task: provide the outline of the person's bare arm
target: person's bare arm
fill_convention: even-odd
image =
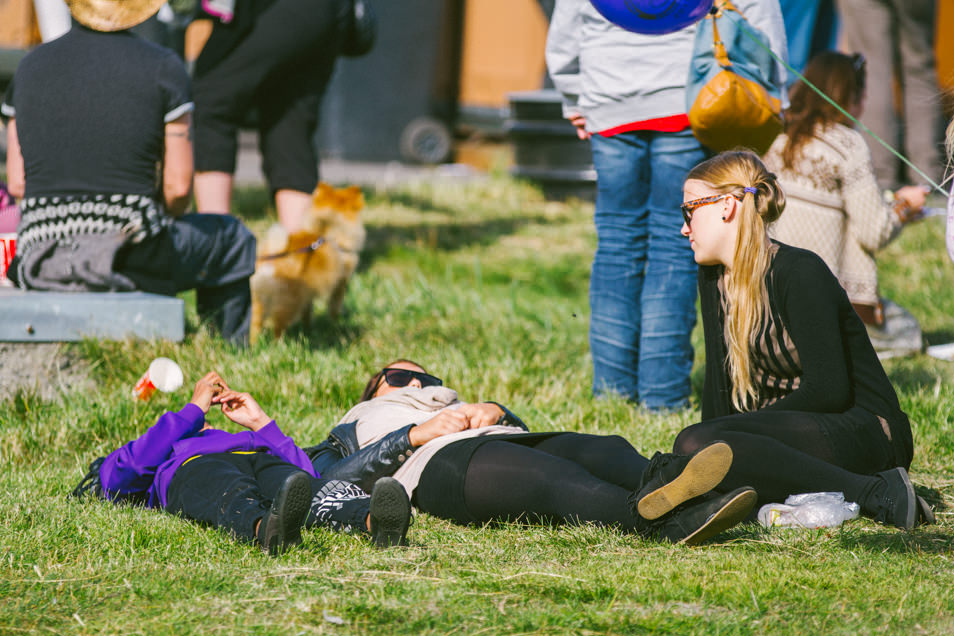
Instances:
[[[7,187],[11,195],[18,199],[23,197],[25,192],[25,173],[24,162],[19,143],[17,134],[15,118],[11,118],[7,125],[7,156],[6,161]]]
[[[166,124],[164,133],[163,192],[165,208],[168,214],[175,217],[181,216],[189,207],[191,200],[193,176],[194,172],[191,133],[191,114],[187,113]]]

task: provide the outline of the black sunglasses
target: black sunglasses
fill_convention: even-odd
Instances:
[[[405,369],[391,368],[386,368],[382,370],[384,382],[393,387],[405,387],[409,385],[413,379],[417,379],[420,383],[422,387],[435,386],[442,386],[442,380],[429,374]]]

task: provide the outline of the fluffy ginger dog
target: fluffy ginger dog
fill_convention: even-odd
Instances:
[[[347,283],[357,267],[366,234],[360,215],[364,202],[363,194],[357,186],[337,189],[321,182],[312,195],[312,201],[303,229],[290,233],[278,224],[272,226],[259,244],[256,270],[250,281],[252,297],[251,340],[255,343],[263,328],[270,326],[276,338],[281,336],[290,326],[299,321],[308,326],[315,299],[326,300],[328,316],[334,321],[339,317]]]

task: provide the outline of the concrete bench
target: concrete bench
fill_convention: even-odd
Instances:
[[[112,340],[130,337],[141,339],[162,339],[181,341],[184,337],[184,301],[178,298],[140,292],[111,293],[107,292],[84,292],[78,293],[26,291],[13,288],[0,287],[0,341],[17,342],[51,342],[76,341],[91,337]]]

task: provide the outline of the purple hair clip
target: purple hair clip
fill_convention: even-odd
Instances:
[[[747,186],[749,187],[744,187],[744,192],[749,193],[755,194],[757,192],[757,188],[755,187]]]

